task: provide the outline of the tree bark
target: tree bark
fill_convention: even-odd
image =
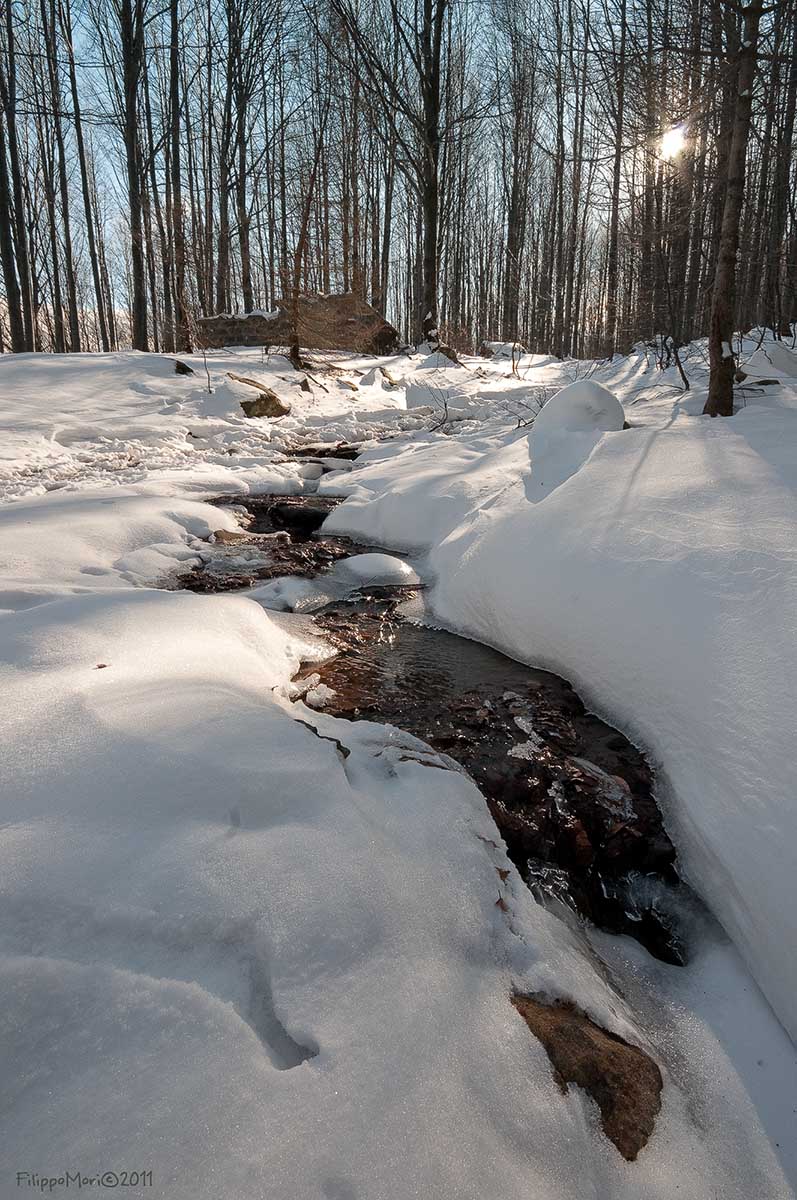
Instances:
[[[758,39],[763,0],[755,0],[743,9],[744,27],[742,46],[739,52],[735,108],[728,157],[727,177],[720,233],[718,259],[714,278],[709,337],[709,353],[710,367],[709,392],[703,413],[710,416],[731,416],[733,412],[733,388],[735,365],[732,342],[734,332],[736,275],[741,212],[744,198],[746,157],[752,110],[752,91],[756,73]]]

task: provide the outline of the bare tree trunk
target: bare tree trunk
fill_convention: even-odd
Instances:
[[[720,235],[718,259],[714,280],[709,338],[710,375],[708,396],[703,413],[712,416],[729,416],[733,414],[733,387],[735,364],[732,346],[735,318],[736,263],[739,240],[740,219],[744,197],[746,155],[751,120],[752,90],[756,72],[758,39],[763,0],[756,0],[744,8],[744,33],[738,61],[737,88],[735,108],[728,159],[727,177]]]
[[[73,351],[80,351],[81,346],[70,216],[66,155],[61,116],[62,103],[58,57],[55,0],[50,0],[49,11],[45,0],[41,0],[40,11],[45,42],[50,92],[52,100],[53,120],[57,151],[59,184],[64,251],[69,329],[69,348]]]
[[[13,235],[16,265],[18,275],[24,332],[25,350],[32,351],[36,349],[33,288],[27,230],[25,220],[25,210],[22,169],[20,159],[16,120],[17,101],[16,82],[16,54],[12,3],[6,3],[6,50],[8,66],[7,75],[3,68],[2,55],[0,55],[0,107],[5,112],[12,191]]]
[[[59,13],[63,37],[66,46],[75,133],[78,156],[86,231],[92,275],[101,349],[105,352],[110,351],[110,345],[97,250],[87,166],[72,36],[72,25],[70,0],[63,0]]]
[[[186,270],[185,231],[183,208],[181,167],[180,120],[179,19],[179,0],[170,0],[170,67],[169,71],[170,107],[172,233],[174,251],[176,338],[177,352],[192,352],[190,321],[186,296],[185,275]]]
[[[28,348],[23,319],[20,289],[17,278],[12,231],[11,193],[5,144],[3,114],[0,108],[0,261],[2,265],[11,340],[11,350],[16,353],[24,352]]]
[[[125,149],[131,260],[131,337],[133,349],[148,351],[147,302],[142,193],[143,178],[138,126],[140,82],[144,63],[144,0],[120,0],[118,11],[120,26],[123,62],[123,134]]]
[[[619,244],[619,216],[625,93],[625,62],[627,29],[626,12],[626,0],[622,0],[620,12],[620,39],[616,86],[615,137],[607,272],[606,332],[605,353],[607,358],[612,359],[616,350],[617,332],[618,270]]]

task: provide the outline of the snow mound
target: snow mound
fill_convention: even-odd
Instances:
[[[395,556],[381,553],[363,553],[340,561],[336,573],[352,575],[360,581],[376,584],[420,584],[420,578],[413,568],[404,560]]]
[[[340,561],[327,574],[311,579],[288,576],[282,576],[250,589],[246,594],[267,609],[300,613],[315,612],[332,602],[346,599],[365,584],[384,586],[389,585],[418,585],[421,581],[414,569],[402,559],[382,553],[365,553]]]
[[[581,380],[562,388],[545,404],[534,423],[535,434],[563,431],[613,431],[622,429],[625,422],[624,410],[616,396],[606,386],[591,380]]]
[[[741,368],[749,378],[764,378],[779,375],[785,376],[790,379],[797,379],[797,355],[786,347],[782,342],[773,341],[755,351],[746,362],[741,362]]]

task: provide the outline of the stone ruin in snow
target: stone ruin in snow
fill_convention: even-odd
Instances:
[[[352,351],[362,353],[385,354],[398,348],[399,334],[371,305],[349,293],[333,295],[302,295],[299,300],[298,341],[306,349]],[[256,311],[248,314],[224,314],[199,319],[197,323],[197,343],[209,349],[230,346],[263,347],[287,347],[291,340],[291,322],[288,301],[280,300],[273,312]]]

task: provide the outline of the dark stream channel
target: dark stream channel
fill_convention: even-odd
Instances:
[[[665,830],[653,793],[653,775],[643,755],[624,735],[589,712],[568,682],[551,673],[527,667],[484,645],[406,618],[407,588],[364,587],[346,599],[329,603],[313,614],[318,628],[339,653],[325,664],[308,666],[300,675],[314,673],[335,693],[323,711],[348,719],[362,718],[392,724],[417,736],[461,764],[478,785],[525,881],[542,902],[563,904],[604,930],[630,935],[663,961],[684,964],[688,952],[679,919],[688,891],[677,875],[674,848]],[[314,496],[222,496],[216,503],[245,509],[249,515],[246,533],[234,546],[264,549],[265,559],[242,565],[232,553],[229,571],[204,564],[180,579],[180,585],[201,593],[238,590],[284,575],[316,577],[345,556],[373,549],[341,537],[321,537],[317,528],[338,501]]]

